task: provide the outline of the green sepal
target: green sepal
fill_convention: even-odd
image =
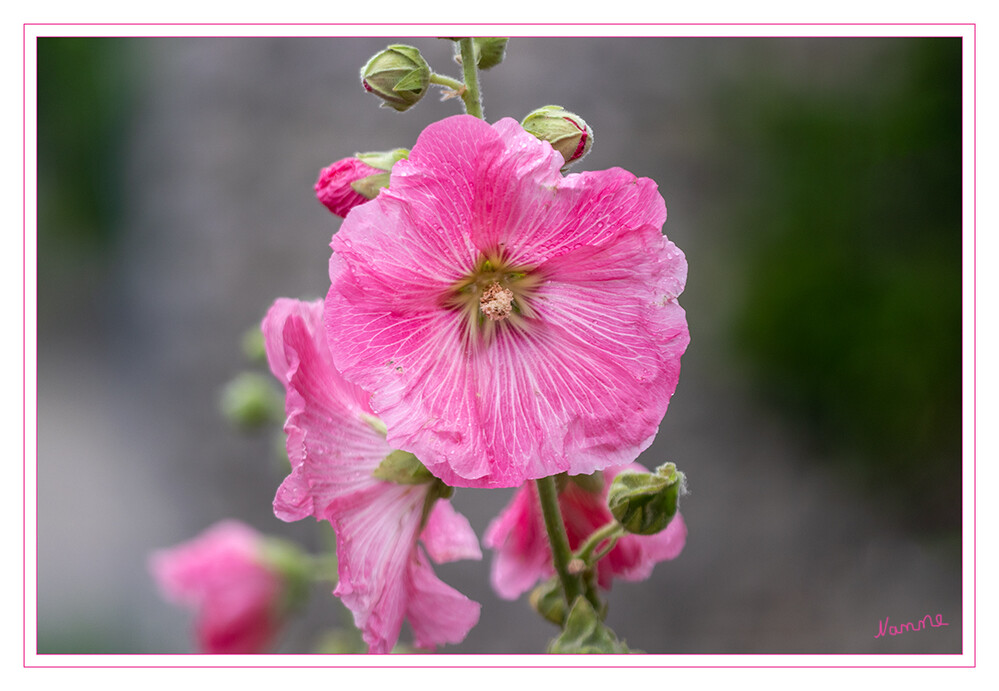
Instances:
[[[368,199],[374,199],[382,189],[389,186],[390,178],[390,173],[386,172],[361,178],[355,181],[351,182],[351,188],[363,196]]]
[[[561,584],[557,576],[535,587],[529,596],[529,602],[532,608],[544,618],[557,626],[561,627],[565,621],[566,611],[565,599],[562,593]]]
[[[411,150],[403,148],[398,148],[390,151],[384,151],[356,153],[355,158],[374,168],[385,171],[390,171],[396,162],[408,158]]]
[[[398,92],[407,91],[420,91],[426,87],[426,77],[424,73],[421,69],[414,69],[405,75],[392,87],[394,91]]]
[[[566,620],[563,632],[548,645],[548,652],[554,654],[619,654],[637,652],[628,648],[625,642],[621,641],[611,629],[603,624],[600,617],[591,604],[584,596],[578,596],[574,602]]]
[[[412,485],[429,483],[436,479],[412,453],[400,450],[394,450],[387,455],[373,472],[373,476],[378,479],[403,485]]]

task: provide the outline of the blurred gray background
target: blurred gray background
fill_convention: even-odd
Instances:
[[[550,102],[581,114],[595,130],[594,150],[575,170],[620,166],[657,180],[670,212],[664,231],[688,255],[690,280],[683,295],[692,337],[676,394],[654,446],[639,459],[649,468],[671,459],[687,474],[691,491],[681,506],[690,530],[685,552],[642,583],[615,583],[608,623],[633,646],[654,653],[957,653],[961,651],[961,390],[960,39],[564,39],[512,39],[502,65],[481,75],[487,119],[518,118]],[[40,653],[173,653],[190,651],[191,616],[159,599],[145,566],[149,551],[187,540],[218,519],[233,517],[318,550],[329,536],[314,520],[284,525],[270,512],[273,496],[285,473],[272,434],[234,430],[218,411],[221,389],[251,365],[241,353],[240,340],[278,296],[318,298],[327,292],[328,241],[340,224],[312,196],[318,169],[357,151],[410,147],[425,124],[460,111],[458,101],[439,102],[436,89],[407,114],[380,109],[356,77],[367,57],[395,39],[109,39],[45,38],[38,40],[38,649]],[[443,579],[482,604],[481,620],[463,643],[444,652],[539,653],[556,631],[520,602],[501,601],[489,589],[486,559],[437,567]],[[344,610],[317,584],[308,613],[287,627],[280,652],[312,652],[325,630],[344,626]],[[458,490],[454,500],[480,535],[511,492]],[[875,640],[880,620],[911,621],[939,612],[950,626]],[[437,71],[458,76],[448,40],[411,39]]]

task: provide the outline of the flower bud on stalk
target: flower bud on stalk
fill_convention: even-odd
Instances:
[[[400,112],[407,110],[424,96],[430,83],[431,69],[417,48],[408,45],[391,45],[371,58],[361,70],[362,84],[366,90],[373,93],[384,101],[381,106],[388,106]]]
[[[407,157],[410,152],[406,149],[400,148],[391,151],[360,153],[351,158],[340,159],[321,170],[314,187],[317,198],[335,215],[343,217],[354,207],[376,197],[381,189],[389,185],[390,171],[395,162]]]
[[[548,621],[559,626],[564,624],[566,613],[566,606],[559,581],[557,577],[549,580],[537,586],[531,593],[529,597],[529,602],[532,608]]]
[[[473,39],[473,44],[477,67],[482,70],[487,70],[501,63],[505,56],[505,51],[509,39],[501,37],[477,37]]]
[[[555,150],[562,154],[565,163],[563,170],[586,155],[592,147],[593,139],[593,131],[581,117],[558,106],[550,105],[532,111],[521,123],[524,129],[538,138],[550,143]]]
[[[607,496],[608,507],[615,518],[628,532],[641,535],[651,535],[659,532],[666,528],[677,512],[679,496],[686,491],[684,473],[677,471],[674,463],[666,463],[653,473],[622,472],[615,477]]]

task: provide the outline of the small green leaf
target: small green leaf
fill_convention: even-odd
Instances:
[[[403,485],[425,484],[435,480],[434,476],[425,468],[415,455],[409,452],[398,450],[394,450],[386,456],[373,473],[374,478]]]

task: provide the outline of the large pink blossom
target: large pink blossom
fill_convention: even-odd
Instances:
[[[390,187],[369,203],[354,209],[333,239],[325,317],[332,355],[345,377],[373,393],[372,406],[388,426],[390,445],[413,452],[438,477],[452,486],[518,486],[526,480],[561,473],[578,474],[630,462],[652,442],[677,384],[681,358],[689,339],[684,312],[676,301],[686,279],[686,262],[682,252],[661,235],[667,210],[654,182],[618,168],[561,176],[562,156],[508,118],[491,125],[470,116],[455,116],[428,126],[420,136],[408,159],[393,167]]]
[[[364,178],[382,173],[383,171],[376,169],[354,157],[337,160],[321,170],[314,186],[314,190],[317,198],[331,213],[344,218],[351,209],[369,200],[353,188],[351,184]]]
[[[404,619],[409,621],[418,647],[431,649],[440,644],[460,642],[478,619],[480,606],[438,579],[426,556],[438,563],[468,558],[481,559],[479,544],[467,520],[434,493],[440,483],[398,484],[374,478],[373,473],[392,450],[385,438],[384,427],[371,411],[368,393],[344,380],[333,366],[322,326],[322,301],[308,303],[280,298],[270,310],[262,324],[270,367],[286,388],[287,448],[293,470],[278,490],[274,503],[275,515],[288,522],[310,516],[330,522],[336,531],[339,580],[335,592],[350,610],[371,652],[389,653],[396,642]]]
[[[494,550],[491,574],[492,586],[501,597],[514,600],[542,579],[554,575],[551,552],[535,484],[530,482],[517,491],[509,504],[489,526],[483,543]],[[629,581],[640,581],[649,577],[656,563],[677,557],[685,545],[687,527],[678,512],[662,532],[646,536],[627,534],[620,538],[615,547],[597,563],[597,582],[603,588],[608,590],[614,577]],[[592,492],[569,480],[559,495],[559,503],[571,549],[576,551],[595,530],[615,521],[606,503],[607,492],[614,477],[623,470],[647,471],[638,464],[603,471],[603,491]]]
[[[227,520],[216,524],[191,541],[154,553],[150,559],[150,569],[164,597],[172,602],[190,607],[197,612],[195,630],[198,651],[206,653],[233,654],[250,654],[268,652],[283,620],[283,580],[280,574],[263,560],[263,538],[251,528],[237,521]]]

